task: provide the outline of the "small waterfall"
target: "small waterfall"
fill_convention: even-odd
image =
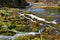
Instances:
[[[40,35],[46,28],[44,27],[43,27],[39,30]]]
[[[0,36],[0,40],[11,40],[13,37],[14,36]]]

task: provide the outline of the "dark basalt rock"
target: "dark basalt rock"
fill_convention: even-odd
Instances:
[[[0,0],[0,7],[7,7],[18,8],[24,8],[28,5],[30,5],[25,1],[27,0]]]

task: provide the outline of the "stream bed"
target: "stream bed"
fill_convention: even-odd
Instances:
[[[52,23],[52,24],[56,24],[56,21],[54,21],[55,20],[57,19],[57,20],[60,20],[60,12],[57,11],[54,11],[54,10],[47,10],[47,9],[30,9],[30,8],[29,9],[24,9],[24,11],[29,11],[29,12],[32,12],[33,14],[27,14],[28,16],[31,16],[32,19],[28,18],[29,20],[32,20],[32,22],[36,22],[32,20],[33,18],[36,18],[37,20],[46,22],[46,23]],[[18,37],[18,36],[35,35],[35,34],[40,34],[40,32],[41,32],[46,29],[43,26],[42,29],[40,29],[38,32],[26,32],[26,33],[23,32],[21,33],[21,32],[18,32],[19,33],[13,36],[11,36],[11,38],[7,36],[0,36],[0,40],[15,40],[16,37]],[[44,18],[40,18],[41,16],[48,16],[48,15],[51,15],[51,16],[53,15],[57,17],[53,19],[53,21],[50,22],[50,21],[45,20]],[[51,29],[53,26],[51,26]],[[52,28],[55,29],[55,28]],[[33,15],[33,14],[35,14]],[[49,24],[48,25],[49,26]],[[24,15],[23,15],[24,16]],[[43,25],[43,24],[42,24]],[[16,32],[17,32],[17,31]]]

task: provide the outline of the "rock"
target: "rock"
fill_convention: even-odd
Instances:
[[[25,1],[27,0],[0,0],[0,7],[7,7],[18,8],[24,8],[29,4]]]

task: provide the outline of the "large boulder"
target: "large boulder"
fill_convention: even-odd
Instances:
[[[9,7],[20,8],[24,8],[29,4],[25,1],[27,0],[0,0],[0,7]]]

